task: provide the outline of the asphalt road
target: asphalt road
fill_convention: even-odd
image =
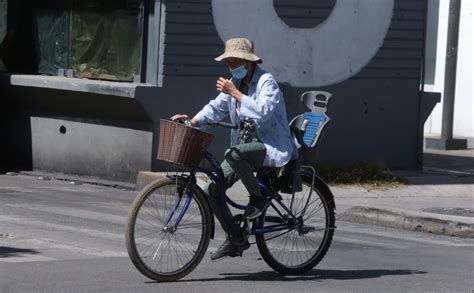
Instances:
[[[134,268],[127,255],[124,238],[125,223],[128,210],[136,192],[88,184],[78,184],[56,180],[40,180],[31,176],[2,176],[0,178],[0,292],[222,292],[474,292],[474,240],[391,229],[339,221],[333,244],[325,258],[316,269],[302,276],[283,276],[272,271],[260,257],[256,247],[251,247],[242,258],[227,259],[212,263],[207,255],[196,270],[181,281],[170,283],[157,283],[144,277]],[[225,238],[222,232],[218,232],[216,240],[211,241],[209,251],[215,250]]]

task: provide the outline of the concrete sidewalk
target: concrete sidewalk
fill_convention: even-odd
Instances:
[[[474,238],[474,149],[462,151],[442,151],[426,150],[424,156],[424,166],[423,171],[404,172],[393,172],[398,176],[406,179],[408,184],[400,188],[385,190],[368,190],[353,186],[349,188],[339,187],[331,187],[336,199],[339,220],[349,221],[386,226],[431,233]]]
[[[474,149],[464,151],[434,151],[426,150],[424,156],[424,171],[413,171],[393,172],[398,176],[406,179],[409,183],[401,187],[385,190],[367,189],[357,186],[330,186],[335,198],[337,208],[336,213],[337,221],[348,221],[393,227],[431,233],[474,238]],[[117,188],[132,190],[136,187],[138,191],[150,182],[165,174],[152,172],[139,172],[136,185],[132,184],[79,176],[73,176],[62,174],[54,174],[35,171],[21,173],[45,180],[54,179],[65,180],[75,183],[95,184]],[[233,199],[245,203],[248,199],[244,188],[236,184],[229,193]]]

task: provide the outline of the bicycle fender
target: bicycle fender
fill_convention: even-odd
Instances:
[[[331,191],[328,185],[322,178],[315,174],[314,182],[314,186],[318,189],[322,191],[324,195],[328,197],[328,201],[332,204],[334,209],[336,209],[336,205],[333,193]],[[303,171],[301,175],[304,181],[311,184],[312,178],[312,174],[308,172]]]
[[[204,195],[204,198],[208,206],[211,211],[212,215],[211,216],[211,239],[214,239],[215,231],[215,225],[214,212],[211,205],[209,201],[209,199],[201,188],[196,184],[195,187],[197,189],[199,189],[200,193]]]
[[[208,198],[202,189],[196,184],[195,184],[194,188],[198,189],[200,192],[200,193],[204,195],[204,199],[212,213],[211,218],[211,239],[214,239],[215,231],[215,225],[214,212]],[[188,181],[188,177],[182,176],[178,176],[178,179],[182,181],[186,182]],[[167,175],[167,177],[173,180],[175,180],[177,176],[173,175]]]

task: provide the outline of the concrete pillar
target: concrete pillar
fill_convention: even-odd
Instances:
[[[442,121],[441,138],[426,138],[426,148],[442,149],[446,150],[463,149],[467,149],[467,139],[453,139],[454,108],[456,84],[457,58],[459,34],[459,29],[461,5],[461,0],[450,0],[448,26],[446,59],[444,91],[443,96],[443,106]]]

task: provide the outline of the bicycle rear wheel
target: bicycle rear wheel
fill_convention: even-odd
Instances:
[[[323,188],[322,183],[315,183],[314,188],[311,188],[311,179],[307,177],[303,177],[303,188],[301,192],[297,192],[293,198],[291,194],[282,194],[283,202],[292,212],[297,217],[293,218],[281,208],[278,208],[277,205],[271,206],[259,217],[257,225],[259,229],[270,226],[281,225],[288,225],[288,229],[256,235],[256,242],[261,255],[268,265],[277,271],[284,274],[293,275],[301,274],[315,267],[322,259],[328,250],[332,240],[335,226],[334,205],[332,195]],[[306,205],[306,210],[303,215],[303,210]]]
[[[159,281],[175,281],[189,274],[201,261],[206,251],[211,237],[212,213],[200,189],[195,187],[190,198],[186,190],[186,183],[183,179],[177,181],[166,178],[151,183],[138,194],[129,211],[126,233],[126,243],[129,256],[135,266],[141,273],[150,278]],[[176,224],[181,212],[187,204],[187,209],[178,226]]]

